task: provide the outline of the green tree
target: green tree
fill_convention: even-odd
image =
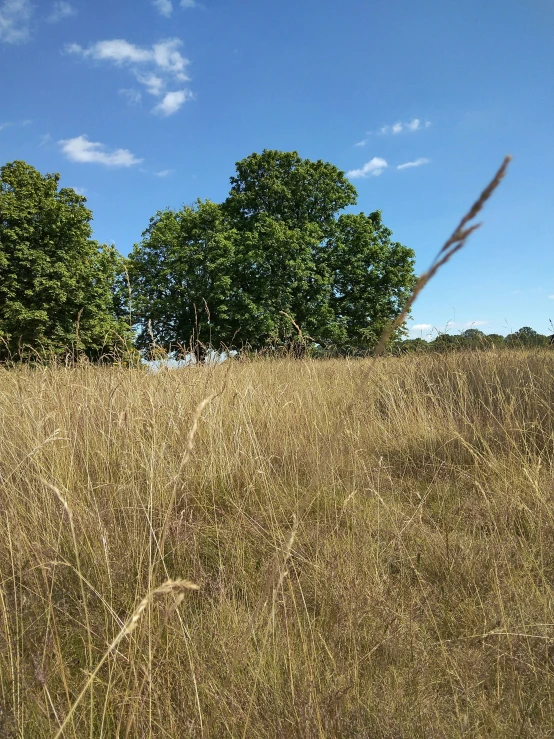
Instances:
[[[486,335],[484,340],[486,345],[490,347],[503,347],[505,344],[505,337],[499,334],[494,333]]]
[[[325,243],[317,256],[322,271],[330,274],[331,291],[329,300],[332,313],[332,323],[328,326],[329,338],[344,346],[374,346],[389,321],[401,311],[415,282],[414,267],[414,251],[391,239],[392,233],[383,223],[380,210],[369,214],[342,214],[336,222],[333,234]],[[319,335],[324,335],[325,325],[320,327]],[[390,340],[397,339],[401,331]]]
[[[141,244],[136,244],[128,262],[132,288],[134,321],[140,327],[136,345],[141,349],[151,348],[153,336],[155,343],[169,350],[201,343],[217,346],[231,340],[234,332],[231,316],[234,288],[235,259],[234,255],[235,235],[233,229],[227,227],[220,206],[210,201],[199,201],[178,211],[160,211],[151,219],[148,228],[143,232]]]
[[[248,230],[251,223],[263,214],[286,224],[290,228],[302,229],[308,224],[317,224],[324,235],[333,230],[336,216],[343,208],[356,204],[357,192],[344,173],[332,164],[319,160],[315,162],[300,157],[297,152],[283,152],[275,150],[265,150],[260,154],[255,153],[236,163],[236,175],[230,178],[231,190],[223,205],[225,211],[236,225],[243,230]]]
[[[437,336],[430,344],[430,348],[434,351],[446,352],[463,348],[464,340],[462,336],[458,335],[454,335],[443,333]]]
[[[417,353],[427,353],[430,349],[430,343],[419,337],[412,339],[408,339],[395,341],[392,348],[394,354]]]
[[[506,338],[506,344],[515,347],[540,347],[548,345],[548,337],[540,334],[530,327],[521,327],[517,332],[508,335]]]
[[[222,344],[257,349],[271,345],[296,345],[300,337],[320,345],[344,348],[373,346],[386,323],[397,314],[414,282],[414,252],[391,239],[391,231],[382,224],[380,211],[367,215],[339,215],[340,210],[356,201],[356,191],[343,173],[331,164],[300,159],[296,152],[265,151],[238,162],[229,197],[221,205],[198,202],[194,207],[156,214],[132,254],[129,262],[141,330],[138,344],[143,348],[153,341],[167,348],[171,344],[187,344],[192,336],[217,348]],[[206,320],[198,321],[201,310]]]
[[[91,238],[91,212],[85,205],[86,199],[69,188],[58,189],[59,174],[43,175],[24,161],[16,161],[0,167],[0,359],[21,356],[23,347],[39,352],[58,353],[77,349],[93,357],[112,352],[124,339],[128,329],[123,319],[116,317],[114,287],[116,275],[121,266],[121,259],[112,246],[101,246]]]

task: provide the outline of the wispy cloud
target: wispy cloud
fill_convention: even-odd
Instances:
[[[425,121],[423,124],[420,119],[415,118],[408,122],[397,122],[391,125],[384,125],[379,129],[379,133],[384,134],[392,134],[396,135],[405,132],[414,132],[422,129],[427,128],[431,125],[431,121]]]
[[[554,294],[552,294],[548,296],[548,299],[554,300]]]
[[[0,5],[0,42],[11,43],[15,44],[27,42],[30,37],[30,30],[29,25],[33,11],[33,7],[30,0],[4,0]]]
[[[158,96],[162,94],[165,86],[165,81],[159,76],[153,73],[144,75],[137,74],[137,80],[146,87],[147,90],[151,95]]]
[[[370,138],[366,138],[354,144],[355,147],[363,147],[368,143],[369,139]]]
[[[180,91],[170,92],[166,93],[163,99],[153,110],[155,112],[164,116],[168,116],[173,114],[180,109],[180,107],[193,95],[188,91],[182,90]]]
[[[173,6],[171,0],[152,0],[152,4],[158,11],[162,16],[167,17],[171,17],[173,10]]]
[[[155,176],[160,178],[164,178],[170,175],[175,170],[169,169],[165,169],[154,173]]]
[[[173,38],[155,44],[150,48],[146,48],[135,45],[123,39],[116,39],[101,41],[84,48],[77,44],[71,44],[66,47],[66,52],[98,60],[107,60],[121,65],[128,64],[134,65],[145,64],[152,64],[160,70],[173,75],[182,82],[190,79],[184,72],[190,61],[182,56],[178,48],[182,43],[181,39]]]
[[[425,331],[433,329],[432,324],[424,323],[420,323],[422,324],[417,324],[413,325],[410,329],[412,331]]]
[[[397,170],[402,170],[410,168],[418,167],[426,164],[430,162],[430,159],[422,157],[418,158],[418,159],[401,164],[397,166]]]
[[[7,121],[0,124],[0,132],[5,129],[12,127],[21,127],[30,125],[32,122],[31,118],[18,121]]]
[[[129,167],[141,163],[143,160],[136,157],[127,149],[116,149],[112,151],[106,151],[105,145],[98,142],[89,141],[86,135],[82,135],[71,139],[63,140],[58,142],[61,147],[63,152],[70,161],[81,163],[95,163],[113,167]]]
[[[190,62],[179,51],[182,42],[175,37],[158,43],[149,48],[137,46],[123,39],[116,39],[101,41],[84,48],[77,44],[71,44],[66,47],[66,52],[99,61],[106,61],[121,66],[128,66],[139,83],[145,86],[147,92],[156,97],[163,97],[162,101],[152,110],[156,112],[161,112],[165,115],[169,115],[177,111],[185,101],[193,97],[191,91],[185,88],[167,91],[168,84],[177,82],[182,83],[189,80],[186,70]]]
[[[352,179],[359,178],[365,178],[369,176],[379,176],[388,167],[388,163],[383,159],[378,157],[374,157],[360,168],[348,171],[346,176]]]
[[[172,0],[151,0],[152,4],[161,15],[168,18],[172,15],[174,9]],[[180,6],[185,9],[190,9],[198,7],[201,7],[196,0],[180,0]]]
[[[142,95],[140,91],[133,88],[123,88],[119,90],[119,94],[127,101],[128,105],[135,106],[140,104],[142,100]]]
[[[51,14],[47,17],[47,21],[51,23],[55,23],[67,18],[77,15],[77,11],[70,3],[63,0],[58,0],[53,3]]]

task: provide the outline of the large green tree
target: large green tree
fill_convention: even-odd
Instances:
[[[386,323],[398,313],[414,282],[414,252],[393,240],[378,211],[368,215],[340,214],[341,210],[356,203],[357,191],[342,172],[331,164],[301,159],[296,152],[263,151],[238,162],[229,197],[220,205],[202,201],[178,211],[158,212],[130,257],[129,267],[133,283],[135,311],[141,330],[138,344],[185,345],[195,336],[217,348],[221,344],[256,348],[299,341],[299,326],[303,336],[324,346],[372,348]]]
[[[332,164],[319,160],[315,162],[300,157],[297,152],[283,152],[275,150],[265,150],[260,154],[255,153],[236,163],[236,175],[230,178],[231,190],[223,205],[224,210],[238,227],[246,229],[262,215],[284,223],[290,228],[302,229],[308,224],[316,224],[324,235],[332,231],[337,213],[346,207],[356,203],[357,192],[344,173]]]
[[[229,340],[233,333],[232,298],[235,289],[233,279],[235,267],[235,233],[226,223],[219,204],[199,200],[194,204],[177,211],[160,211],[154,216],[129,258],[129,272],[132,285],[132,308],[135,322],[140,326],[137,342],[139,349],[145,349],[157,344],[166,349],[190,346],[190,342],[218,346]]]
[[[382,332],[393,317],[401,311],[415,282],[414,271],[414,251],[392,240],[392,231],[384,225],[380,210],[368,214],[343,214],[337,219],[333,234],[327,241],[321,255],[322,269],[329,270],[331,283],[330,303],[334,325],[335,341],[343,346],[372,346],[376,344]]]
[[[128,329],[124,320],[116,316],[114,288],[116,275],[121,266],[121,258],[112,246],[101,246],[91,238],[91,212],[85,205],[86,199],[69,188],[59,188],[59,174],[42,174],[23,161],[15,161],[0,168],[0,359],[28,354],[30,350],[40,353],[62,353],[79,350],[94,358],[111,351],[122,342]]]

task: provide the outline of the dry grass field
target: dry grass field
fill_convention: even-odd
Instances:
[[[23,368],[0,371],[0,737],[34,738],[189,737],[277,738],[550,737],[554,736],[554,351],[437,355],[361,360],[228,362],[218,367],[195,367],[155,374],[121,368]]]

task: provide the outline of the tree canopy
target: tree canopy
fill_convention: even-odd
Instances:
[[[95,356],[112,351],[126,330],[125,323],[116,316],[113,290],[116,273],[121,264],[121,258],[112,246],[101,246],[91,238],[91,212],[85,205],[86,199],[69,188],[59,188],[59,174],[43,175],[24,161],[15,161],[0,168],[0,359],[19,356],[29,350],[52,353],[66,352],[72,348]]]
[[[378,210],[368,215],[339,212],[356,202],[357,192],[344,173],[329,163],[301,159],[296,152],[265,151],[238,162],[228,198],[220,204],[202,200],[178,210],[160,211],[154,216],[128,260],[134,295],[134,314],[139,326],[139,345],[188,346],[191,337],[214,347],[247,345],[254,349],[293,342],[300,335],[322,346],[373,346],[384,325],[398,313],[414,283],[414,251],[392,240]]]
[[[552,344],[551,337],[540,334],[529,327],[522,327],[517,331],[506,336],[494,333],[488,334],[474,328],[467,329],[459,334],[453,334],[441,333],[432,340],[426,341],[420,338],[396,341],[394,345],[394,351],[401,353],[412,352],[440,352],[462,350],[483,350],[501,348],[537,348],[546,347]]]

